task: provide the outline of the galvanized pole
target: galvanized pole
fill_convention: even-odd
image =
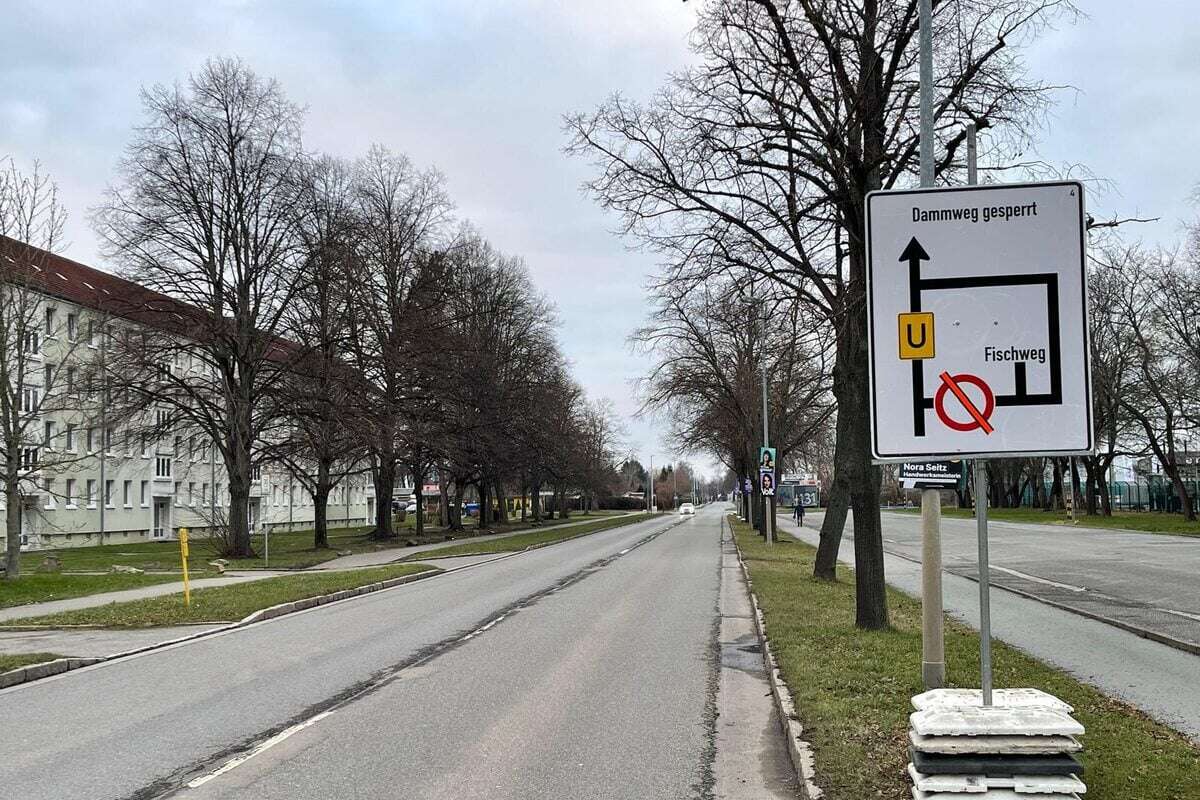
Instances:
[[[940,491],[925,489],[921,494],[922,536],[922,677],[926,689],[941,688],[945,683],[944,620],[941,573],[940,508]],[[934,158],[932,48],[932,13],[931,0],[919,0],[919,69],[920,89],[919,104],[920,126],[919,150],[920,164],[920,184],[924,189],[934,186]]]
[[[941,516],[940,489],[923,489],[921,497],[922,563],[922,674],[924,686],[928,689],[941,688],[945,683],[944,622],[942,583],[942,561],[940,543],[940,522]]]
[[[762,366],[762,399],[763,421],[763,448],[769,448],[768,396],[767,375],[767,370],[765,354],[765,323],[763,329],[764,352],[761,358]],[[774,538],[774,527],[773,498],[768,496],[764,495],[764,528],[767,545],[773,544]],[[774,473],[772,473],[772,485],[774,486]]]
[[[984,706],[992,706],[992,672],[991,649],[990,596],[990,582],[988,548],[987,515],[987,494],[985,474],[986,464],[985,459],[976,459],[974,466],[975,474],[974,478],[975,508],[977,524],[978,554],[978,578],[980,605],[980,649],[982,700]]]
[[[933,93],[932,44],[932,0],[919,0],[919,70],[920,92],[919,104],[920,124],[920,181],[922,187],[932,187],[934,183],[934,143]]]

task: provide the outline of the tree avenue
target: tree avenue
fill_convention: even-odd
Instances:
[[[601,205],[620,214],[623,230],[663,256],[662,286],[695,287],[720,274],[741,282],[754,275],[774,281],[833,331],[832,391],[837,403],[835,470],[815,571],[819,577],[833,577],[846,509],[853,509],[858,626],[875,629],[887,625],[879,509],[880,476],[870,459],[867,401],[864,205],[868,191],[916,185],[918,166],[917,86],[917,0],[884,4],[870,0],[712,0],[701,7],[692,41],[698,64],[673,76],[646,106],[615,96],[594,112],[568,117],[569,150],[593,161],[598,173],[587,185]],[[1015,43],[1028,41],[1052,21],[1075,13],[1069,2],[1050,0],[966,0],[934,4],[936,175],[941,183],[963,182],[965,122],[990,131],[990,162],[1004,166],[1028,141],[1031,120],[1046,108],[1050,87],[1028,77]]]
[[[100,467],[101,481],[87,479],[89,507],[112,507],[115,481],[104,478],[105,454],[129,459],[138,449],[181,506],[186,502],[172,464],[208,462],[224,479],[188,485],[187,507],[224,556],[254,556],[252,495],[263,467],[277,467],[288,476],[284,492],[291,507],[297,489],[313,499],[314,548],[328,547],[329,507],[336,493],[349,504],[351,482],[368,476],[374,488],[373,538],[394,539],[405,509],[392,501],[395,488],[411,478],[417,504],[416,534],[426,525],[425,485],[436,482],[437,517],[448,529],[463,529],[462,509],[470,491],[479,499],[479,528],[507,520],[510,506],[538,520],[616,492],[623,432],[608,404],[589,401],[573,379],[556,340],[554,307],[536,291],[522,259],[499,252],[469,225],[456,220],[443,176],[377,145],[353,162],[307,152],[302,143],[303,115],[276,82],[261,78],[237,60],[213,60],[182,85],[146,89],[142,97],[145,115],[93,220],[106,254],[128,280],[93,271],[92,297],[73,298],[87,310],[84,333],[75,312],[50,365],[43,338],[60,341],[53,303],[61,294],[43,267],[57,257],[63,214],[52,183],[38,170],[28,177],[7,161],[0,182],[1,284],[0,427],[7,520],[6,577],[18,576],[23,515],[37,503],[75,505],[78,481],[57,471]],[[42,416],[71,414],[63,432]],[[124,508],[132,508],[133,481],[124,480]],[[156,501],[142,480],[142,508]],[[86,447],[74,446],[86,429]]]

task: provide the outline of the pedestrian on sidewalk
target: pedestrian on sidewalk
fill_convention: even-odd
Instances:
[[[804,514],[804,507],[798,495],[793,499],[793,519],[798,525],[803,526]]]

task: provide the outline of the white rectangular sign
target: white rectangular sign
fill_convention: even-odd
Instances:
[[[1093,447],[1087,314],[1083,185],[1076,181],[877,192],[868,195],[866,216],[872,448],[876,461],[898,461],[947,456],[1064,455],[1090,453]]]

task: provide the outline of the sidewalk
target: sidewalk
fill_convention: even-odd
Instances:
[[[512,537],[533,531],[569,528],[602,520],[634,515],[641,512],[631,512],[627,514],[582,517],[579,521],[545,526],[525,527],[518,530],[409,547],[394,548],[336,558],[303,570],[258,570],[233,572],[220,577],[195,579],[190,582],[192,589],[221,586],[313,571],[340,571],[388,565],[417,554],[473,542],[484,542]],[[115,603],[174,594],[184,591],[182,581],[118,591],[0,609],[0,625],[16,619],[106,605]],[[4,639],[0,638],[0,652],[7,651]]]
[[[339,557],[309,568],[314,571],[350,569],[385,565],[408,558],[414,554],[471,543],[498,540],[535,531],[570,528],[606,519],[611,519],[634,515],[642,512],[630,512],[625,514],[607,515],[596,515],[581,517],[579,521],[548,525],[523,527],[517,530],[500,533],[465,537],[446,542],[439,542],[409,547],[404,547]]]
[[[1098,621],[993,587],[991,602],[993,636],[1111,695],[1127,702],[1200,743],[1200,692],[1194,679],[1200,669],[1200,658]],[[943,576],[943,603],[946,613],[978,631],[979,615],[978,584],[966,578],[944,571]],[[885,576],[888,584],[917,599],[921,592],[921,565],[885,550]],[[802,530],[789,519],[779,518],[779,533],[816,547],[823,514],[809,514]],[[848,522],[839,550],[839,562],[853,566],[853,535]]]
[[[0,609],[0,624],[17,619],[99,606],[115,603],[173,594],[183,592],[183,582],[179,581],[152,585],[133,589],[102,593],[67,599],[22,605]],[[202,578],[190,581],[191,589],[197,589],[248,582],[294,573],[288,572],[263,570],[243,573],[233,573],[213,578]]]

